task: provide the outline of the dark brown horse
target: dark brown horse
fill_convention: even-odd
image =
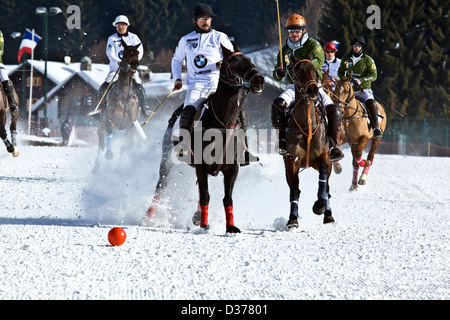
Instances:
[[[122,147],[121,152],[123,152],[133,145],[137,134],[133,121],[137,120],[140,112],[138,104],[138,100],[135,91],[134,75],[137,70],[139,64],[138,55],[139,54],[137,48],[141,45],[129,46],[122,40],[122,44],[124,48],[122,60],[119,67],[120,69],[118,79],[111,87],[110,91],[107,97],[107,106],[100,114],[100,118],[97,129],[99,140],[99,147],[96,162],[95,169],[98,169],[103,157],[105,151],[105,158],[109,160],[113,159],[113,152],[112,143],[114,130],[126,130],[126,144]]]
[[[341,80],[335,79],[336,87],[333,95],[335,100],[343,110],[343,119],[342,123],[345,135],[341,135],[342,143],[348,142],[351,148],[353,162],[353,176],[350,191],[357,191],[358,185],[365,185],[367,180],[368,173],[373,161],[375,153],[381,141],[381,137],[372,139],[373,131],[367,121],[368,117],[367,112],[359,100],[356,99],[350,79]],[[380,120],[379,125],[382,132],[385,131],[387,119],[385,111],[381,104],[377,102]],[[372,137],[371,147],[366,160],[362,159],[362,155],[364,150],[367,146]],[[359,167],[365,168],[358,182]]]
[[[19,151],[17,149],[17,136],[16,125],[19,113],[19,109],[14,113],[10,112],[10,124],[11,142],[8,140],[7,135],[6,127],[7,119],[7,113],[10,109],[9,107],[8,100],[4,91],[0,85],[0,137],[3,141],[5,145],[8,152],[12,154],[13,157],[17,157],[19,155]],[[14,90],[14,97],[17,106],[19,105],[17,93]]]
[[[329,178],[331,174],[331,162],[329,156],[329,145],[324,117],[314,103],[317,100],[319,93],[318,81],[319,77],[315,68],[311,61],[306,59],[298,61],[292,60],[289,69],[290,74],[295,86],[295,101],[292,107],[286,131],[287,154],[283,157],[284,159],[286,177],[290,190],[290,214],[287,229],[298,228],[298,203],[300,195],[299,182],[299,175],[300,169],[305,169],[311,167],[319,172],[319,179],[318,198],[313,207],[313,212],[319,215],[324,214],[324,223],[334,222],[334,220],[329,202]]]
[[[243,134],[236,124],[241,110],[244,96],[250,91],[256,94],[262,92],[264,84],[264,78],[255,68],[250,59],[241,53],[236,45],[233,53],[222,46],[223,56],[223,62],[221,66],[219,83],[216,93],[207,99],[208,108],[205,109],[197,127],[203,129],[193,129],[190,140],[192,143],[190,157],[186,159],[190,166],[195,167],[199,191],[199,217],[194,216],[193,222],[198,218],[200,227],[204,229],[209,229],[208,214],[210,197],[208,187],[208,175],[217,176],[219,172],[223,173],[225,194],[223,201],[226,218],[226,233],[237,233],[241,231],[234,225],[233,202],[232,195],[235,182],[238,175],[240,160],[238,154],[239,147],[235,147],[235,142],[240,143]],[[160,169],[160,176],[152,204],[147,212],[147,217],[152,218],[155,214],[163,192],[167,185],[167,180],[171,169],[174,163],[171,158],[172,152],[177,152],[177,146],[173,148],[174,144],[171,139],[172,126],[181,112],[181,107],[173,113],[165,134],[162,145],[163,151]],[[210,134],[210,138],[205,138]]]

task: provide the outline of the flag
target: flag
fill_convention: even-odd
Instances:
[[[24,37],[20,45],[18,55],[18,59],[19,63],[24,52],[31,54],[31,53],[42,38],[35,33],[33,38],[33,32],[28,29],[26,29],[26,31],[24,35]]]

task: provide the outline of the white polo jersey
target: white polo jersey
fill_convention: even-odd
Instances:
[[[339,79],[338,75],[338,71],[341,61],[341,59],[335,57],[335,59],[329,63],[328,62],[326,59],[321,69],[323,74],[326,70],[329,70],[329,75]]]
[[[107,77],[106,82],[111,82],[113,76],[117,70],[121,61],[122,61],[124,49],[121,42],[121,38],[129,46],[135,46],[141,44],[138,48],[139,56],[138,54],[138,59],[141,60],[143,56],[144,52],[143,46],[138,36],[128,31],[125,36],[120,37],[117,32],[109,37],[107,42],[106,53],[110,62],[109,64],[110,72]],[[140,82],[138,73],[135,73],[135,77],[136,81]]]
[[[212,29],[207,33],[198,33],[194,31],[181,38],[178,44],[172,59],[172,74],[174,79],[181,79],[183,61],[186,60],[187,66],[187,76],[186,85],[188,89],[203,87],[206,86],[217,87],[219,79],[220,69],[217,68],[217,63],[223,60],[223,56],[221,44],[229,50],[234,51],[233,46],[227,35],[224,33]]]

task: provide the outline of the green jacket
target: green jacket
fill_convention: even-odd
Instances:
[[[2,33],[0,29],[0,64],[2,64],[2,58],[4,50],[4,38]]]
[[[314,66],[318,72],[320,80],[322,79],[322,73],[321,68],[325,60],[323,48],[317,40],[309,38],[302,47],[293,51],[287,44],[282,48],[283,62],[283,69],[285,69],[287,65],[290,61],[291,55],[294,54],[295,58],[299,60],[308,59],[310,54],[312,55],[311,60]],[[277,58],[277,62],[273,71],[273,79],[278,82],[282,80],[282,78],[277,77],[276,72],[277,68],[279,68],[281,64],[280,61],[280,53],[278,53]],[[289,85],[293,82],[290,78],[291,77],[287,77],[286,81]]]
[[[338,70],[338,75],[340,79],[348,78],[349,75],[360,80],[361,82],[361,87],[364,89],[371,89],[371,83],[377,79],[377,69],[374,61],[369,55],[363,54],[362,58],[354,65],[349,53],[342,58],[340,66]]]

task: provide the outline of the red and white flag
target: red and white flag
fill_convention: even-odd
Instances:
[[[42,38],[35,33],[26,28],[26,31],[24,35],[24,37],[20,45],[18,55],[18,59],[19,63],[24,52],[25,54],[25,52],[31,55],[32,52],[35,48],[38,43]]]

